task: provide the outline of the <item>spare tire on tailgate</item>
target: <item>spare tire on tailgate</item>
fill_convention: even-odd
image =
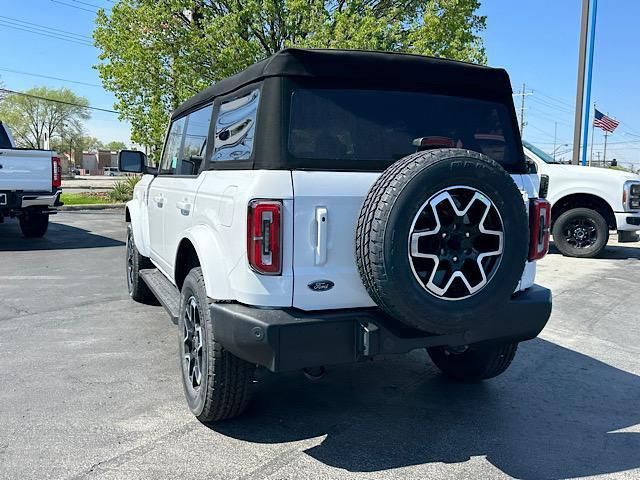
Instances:
[[[481,324],[502,308],[516,289],[527,259],[529,236],[528,220],[522,195],[512,178],[498,163],[479,153],[460,149],[439,149],[412,154],[391,165],[372,186],[361,209],[356,236],[356,260],[363,283],[372,299],[389,314],[406,325],[428,332],[442,334],[462,331]]]

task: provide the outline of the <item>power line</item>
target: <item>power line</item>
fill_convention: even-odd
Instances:
[[[38,24],[6,16],[0,15],[0,18],[13,23],[23,24],[29,26],[44,30],[48,32],[52,31],[56,31],[62,34],[69,36],[79,37],[79,39],[83,39],[92,40],[92,37],[85,35],[78,34],[53,27]]]
[[[72,2],[77,3],[88,6],[93,7],[100,9],[108,10],[107,8],[99,5],[97,5],[83,1],[79,0],[71,0]]]
[[[50,0],[55,3],[56,3],[80,10],[81,10],[92,13],[97,13],[98,11],[99,10],[95,10],[86,8],[76,5],[71,4],[58,0]]]
[[[63,101],[26,93],[22,92],[15,91],[3,88],[0,88],[0,92],[18,95],[49,102],[56,103],[83,108],[110,113],[118,114],[119,112],[112,110],[103,108],[84,105],[78,104],[76,103]]]
[[[68,42],[90,47],[94,46],[91,43],[78,40],[52,33],[46,33],[24,26],[26,27],[17,26],[12,24],[4,23],[0,20],[0,27],[4,27],[35,34]]]
[[[97,87],[102,88],[102,86],[98,84],[89,83],[51,76],[21,71],[9,69],[8,68],[0,67],[0,71],[4,71],[24,75],[49,79],[55,80],[77,84],[87,86]]]

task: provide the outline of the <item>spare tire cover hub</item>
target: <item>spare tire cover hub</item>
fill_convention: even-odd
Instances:
[[[452,186],[439,191],[426,201],[416,213],[410,229],[408,250],[411,268],[418,283],[429,293],[439,298],[452,301],[468,298],[483,289],[491,280],[499,266],[504,246],[504,229],[502,219],[498,210],[492,201],[483,193],[477,189],[469,186]]]

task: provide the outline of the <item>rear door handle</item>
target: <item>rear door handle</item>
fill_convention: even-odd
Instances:
[[[327,257],[327,237],[328,215],[327,207],[317,207],[316,210],[317,237],[316,241],[315,258],[315,265],[322,265],[326,263]]]
[[[176,206],[182,215],[188,216],[190,213],[191,208],[191,204],[186,202],[178,202],[177,201]]]

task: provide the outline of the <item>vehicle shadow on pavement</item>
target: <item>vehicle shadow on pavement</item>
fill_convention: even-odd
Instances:
[[[630,246],[616,245],[607,245],[605,248],[595,259],[623,260],[634,259],[640,259],[640,243],[631,243]],[[556,255],[562,255],[552,242],[549,249],[549,254]]]
[[[40,238],[24,238],[21,232],[17,221],[10,220],[6,220],[4,224],[0,224],[0,252],[72,249],[97,248],[122,246],[126,243],[115,239],[96,234],[84,229],[65,224],[50,222],[48,230],[44,237]]]
[[[640,424],[640,377],[584,355],[540,339],[521,344],[512,368],[500,377],[480,384],[462,384],[444,379],[429,363],[423,351],[385,361],[334,368],[321,381],[310,383],[301,374],[266,375],[247,414],[239,419],[209,426],[215,431],[233,438],[260,443],[283,443],[318,437],[319,444],[304,452],[324,464],[354,472],[371,472],[436,462],[450,463],[464,462],[475,456],[485,456],[488,461],[506,474],[523,479],[556,479],[619,472],[640,467],[640,435],[639,431],[615,432]]]

